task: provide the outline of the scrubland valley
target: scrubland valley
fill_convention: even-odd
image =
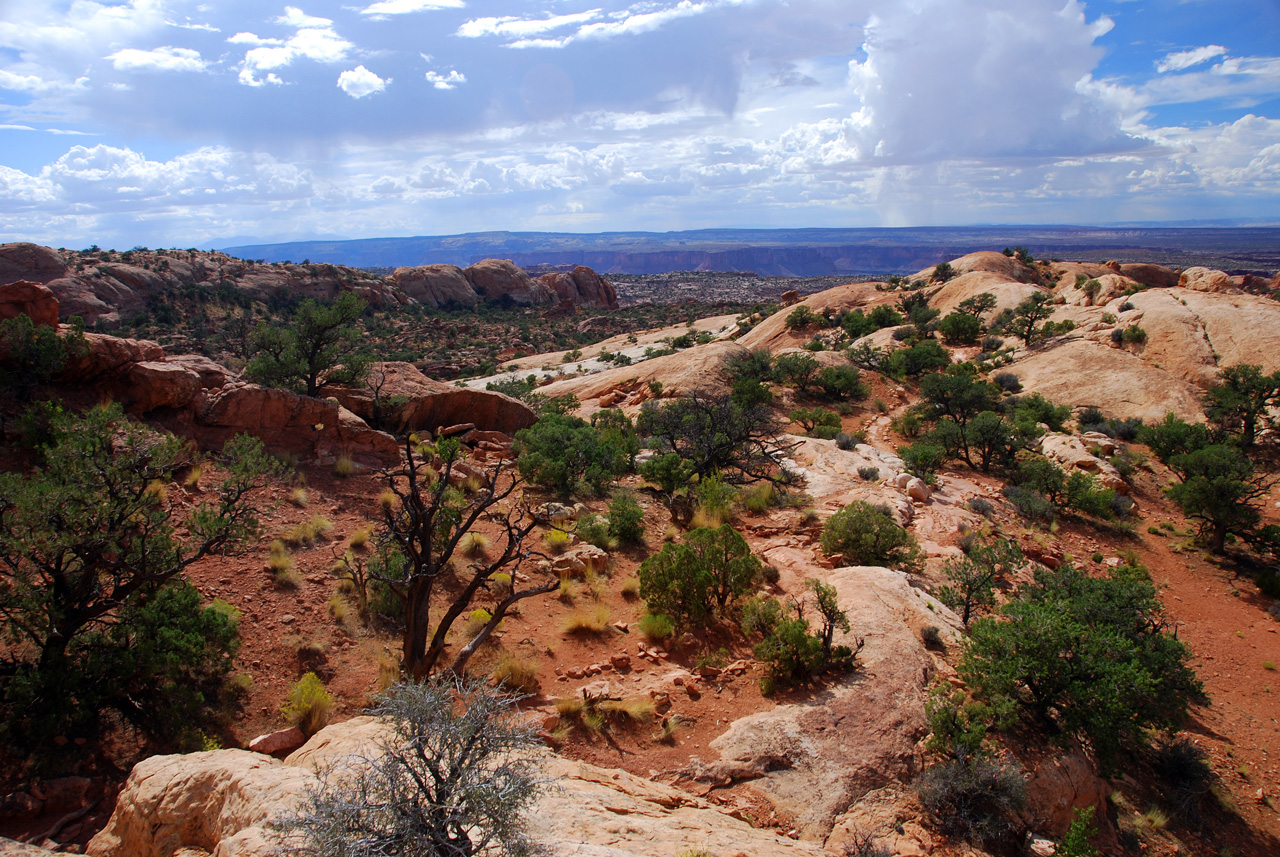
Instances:
[[[343,781],[404,783],[405,770],[377,758],[421,709],[397,680],[457,677],[476,730],[442,714],[414,747],[466,734],[480,744],[475,770],[509,788],[498,807],[454,827],[522,854],[524,832],[554,853],[649,857],[745,855],[1274,855],[1280,852],[1280,434],[1280,281],[1201,268],[1037,260],[1024,248],[975,253],[887,281],[815,280],[788,292],[773,281],[701,290],[690,274],[677,303],[636,302],[587,267],[532,277],[506,261],[399,268],[386,277],[337,265],[267,264],[189,250],[71,251],[0,245],[0,461],[0,836],[29,843],[0,853],[266,855],[301,836],[408,822],[370,817],[371,792],[343,791]],[[503,766],[504,752],[533,745],[533,760]],[[498,691],[521,695],[511,717]]]

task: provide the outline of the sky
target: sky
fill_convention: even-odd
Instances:
[[[60,247],[200,247],[287,240],[452,234],[494,230],[586,232],[683,229],[1105,223],[1233,219],[1280,223],[1280,0],[439,0],[350,0],[343,2],[128,0],[124,2],[0,0],[0,241],[28,240]]]

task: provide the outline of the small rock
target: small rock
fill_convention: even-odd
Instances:
[[[306,741],[306,736],[297,726],[273,732],[258,736],[250,741],[248,747],[250,751],[271,755],[284,752],[290,752],[302,746]]]
[[[610,661],[611,665],[615,670],[622,671],[630,669],[631,665],[631,660],[629,656],[625,654],[619,654],[613,656]]]
[[[281,616],[279,620],[280,624],[285,625],[290,625],[296,621],[296,617],[291,614],[286,614]]]

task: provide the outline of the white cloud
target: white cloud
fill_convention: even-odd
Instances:
[[[1226,54],[1226,50],[1223,46],[1209,45],[1185,51],[1170,53],[1156,63],[1156,70],[1161,73],[1183,70],[1213,59]]]
[[[114,69],[123,71],[138,70],[148,70],[178,72],[195,72],[204,71],[207,64],[196,50],[166,46],[146,50],[129,48],[117,51],[105,58],[112,60]]]
[[[12,130],[33,131],[37,130],[35,128],[27,125],[15,124],[0,124],[0,130]]]
[[[195,30],[211,32],[221,32],[220,28],[204,23],[196,23],[188,19],[184,22],[166,21],[166,25],[181,29]]]
[[[487,36],[497,36],[506,38],[519,37],[523,38],[551,31],[566,26],[588,22],[601,17],[601,10],[595,9],[585,12],[540,18],[498,17],[487,17],[468,20],[459,27],[455,35],[467,38],[477,38]]]
[[[441,90],[448,90],[455,89],[457,85],[467,82],[466,76],[456,70],[451,70],[446,74],[441,74],[435,71],[428,71],[425,75],[425,79],[432,84],[434,88]]]
[[[296,60],[307,59],[322,63],[333,63],[343,61],[356,46],[341,36],[332,28],[330,19],[311,16],[294,7],[286,7],[285,14],[272,20],[277,23],[296,28],[296,32],[286,39],[264,38],[252,33],[239,32],[227,41],[237,44],[258,45],[247,51],[241,64],[238,79],[242,84],[253,87],[284,82],[273,71],[292,65]],[[264,77],[260,77],[259,72],[270,72]]]
[[[383,91],[390,82],[390,78],[384,79],[360,65],[354,69],[344,71],[338,76],[337,86],[352,98],[359,99]]]
[[[332,19],[310,16],[297,7],[285,6],[285,13],[272,19],[276,23],[297,28],[326,28],[332,25]]]
[[[451,8],[462,8],[466,5],[464,0],[380,0],[361,10],[361,14],[380,17],[424,11]]]

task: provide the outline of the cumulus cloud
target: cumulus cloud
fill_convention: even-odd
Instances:
[[[207,64],[196,50],[166,46],[146,50],[130,48],[117,51],[105,57],[112,60],[115,70],[147,70],[173,72],[195,72],[204,71]]]
[[[478,38],[488,36],[496,36],[504,38],[523,38],[548,32],[564,27],[587,22],[597,19],[601,16],[603,10],[596,9],[585,12],[537,18],[522,18],[514,16],[477,18],[466,21],[458,29],[454,35],[466,38]]]
[[[297,29],[293,35],[284,39],[264,38],[250,32],[239,32],[227,40],[231,43],[257,45],[247,51],[241,64],[238,79],[242,84],[254,87],[270,84],[279,84],[284,82],[274,71],[290,66],[299,59],[307,59],[321,63],[333,63],[343,61],[356,46],[338,34],[332,27],[332,20],[308,15],[296,7],[286,7],[284,14],[273,19],[275,23]],[[261,77],[260,72],[269,72]]]
[[[435,89],[442,90],[451,90],[456,88],[460,84],[465,83],[467,79],[465,75],[454,69],[445,74],[434,71],[428,71],[425,75],[425,79],[432,84]]]
[[[384,79],[369,70],[363,65],[359,65],[355,69],[343,71],[338,77],[337,86],[352,98],[359,99],[385,90],[386,86],[391,82],[390,78]]]
[[[1161,73],[1183,70],[1213,59],[1226,54],[1226,50],[1223,46],[1215,45],[1209,45],[1184,51],[1170,53],[1156,63],[1156,70]]]

